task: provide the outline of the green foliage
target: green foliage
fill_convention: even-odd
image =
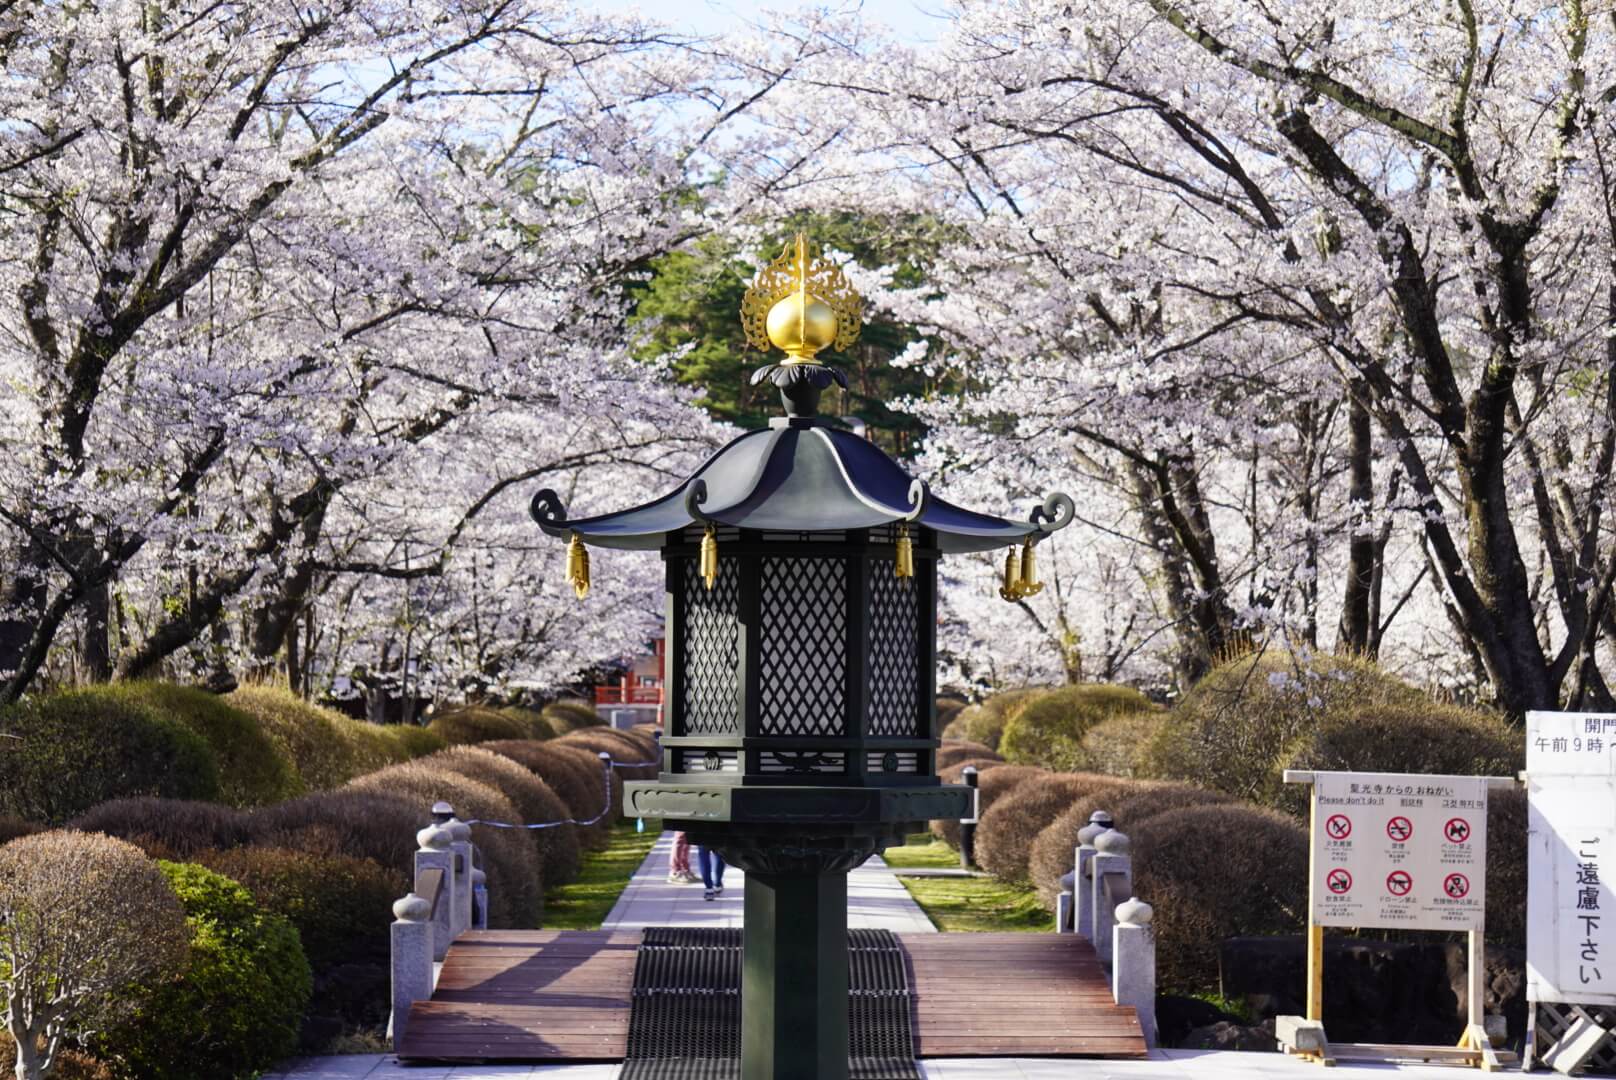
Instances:
[[[182,976],[140,988],[135,995],[135,1016],[96,1038],[97,1055],[117,1063],[119,1073],[136,1080],[215,1080],[253,1075],[294,1051],[311,988],[310,970],[294,926],[283,917],[261,911],[246,887],[196,864],[160,863],[184,908],[191,933],[191,963]]]
[[[999,754],[982,744],[964,740],[945,740],[936,755],[936,766],[939,770],[955,764],[977,759],[1003,760]]]
[[[225,699],[236,708],[254,717],[267,737],[289,757],[307,791],[330,790],[361,774],[441,749],[445,743],[422,727],[407,725],[377,725],[308,702],[285,688],[251,685],[236,690]]]
[[[976,742],[997,750],[1006,724],[1010,717],[1033,696],[1043,693],[1048,688],[1038,687],[1024,687],[999,692],[963,709],[952,724],[950,738],[960,738]]]
[[[1145,750],[1166,720],[1165,714],[1156,711],[1121,713],[1094,725],[1082,737],[1080,743],[1082,758],[1093,771],[1126,778],[1145,776]]]
[[[239,807],[264,805],[300,794],[306,789],[290,755],[265,732],[254,716],[235,707],[229,700],[201,689],[160,682],[135,682],[95,688],[97,693],[125,696],[148,706],[158,714],[177,721],[204,739],[211,748],[219,771],[221,801]]]
[[[1420,692],[1366,660],[1317,653],[1303,660],[1272,650],[1260,655],[1248,655],[1217,667],[1188,693],[1146,745],[1141,763],[1149,776],[1188,781],[1271,806],[1280,796],[1276,760],[1297,738],[1332,717],[1383,705],[1420,706],[1427,701]]]
[[[928,262],[943,236],[942,227],[928,217],[799,212],[772,228],[756,250],[745,251],[730,237],[713,234],[651,262],[652,277],[637,296],[631,323],[647,332],[636,354],[649,360],[684,349],[672,362],[676,380],[705,391],[700,401],[715,418],[756,429],[778,412],[776,390],[772,385],[752,386],[749,375],[767,359],[747,346],[739,315],[742,297],[757,267],[775,259],[799,229],[824,250],[846,253],[861,266],[873,269],[894,266],[896,283],[916,285],[926,280]],[[849,353],[820,354],[847,373],[850,385],[846,391],[826,391],[825,414],[858,414],[887,448],[902,454],[916,448],[926,429],[917,418],[889,407],[890,401],[949,390],[918,369],[893,368],[889,360],[920,337],[914,329],[869,312],[859,341]]]
[[[662,831],[661,821],[647,820],[644,833],[636,831],[635,822],[618,819],[611,828],[605,848],[586,854],[576,881],[549,890],[544,898],[545,929],[594,930],[599,928]]]
[[[605,726],[605,721],[592,706],[584,702],[572,700],[562,700],[547,705],[540,714],[549,734],[555,736],[563,736],[577,730]]]
[[[1290,817],[1266,810],[1231,804],[1193,806],[1155,815],[1125,830],[1132,840],[1133,891],[1154,906],[1159,987],[1168,992],[1192,992],[1217,986],[1219,943],[1232,936],[1295,933],[1305,924],[1308,889],[1308,842],[1304,829]]]
[[[1485,924],[1489,942],[1524,951],[1526,946],[1526,909],[1528,846],[1527,797],[1524,789],[1517,787],[1489,792],[1488,805]]]
[[[162,716],[137,697],[98,687],[36,696],[0,710],[0,732],[18,737],[0,740],[0,812],[54,825],[109,799],[140,795],[215,800],[221,792],[218,766],[206,740],[175,719]]]
[[[1058,770],[1085,770],[1090,766],[1081,742],[1090,729],[1118,715],[1148,711],[1153,708],[1148,698],[1130,687],[1102,684],[1080,684],[1049,690],[1024,699],[1007,719],[997,749],[1011,763],[1039,765]]]
[[[540,711],[517,706],[508,706],[497,709],[501,714],[522,724],[529,734],[525,737],[529,739],[546,739],[558,734]]]
[[[283,917],[295,927],[308,961],[315,970],[324,970],[343,963],[381,960],[388,955],[391,904],[409,888],[403,868],[385,868],[369,859],[268,847],[246,847],[223,851],[207,851],[198,856],[198,862],[246,887],[262,910]]]
[[[1285,785],[1281,782],[1284,769],[1513,776],[1524,766],[1524,744],[1521,735],[1496,714],[1444,704],[1424,703],[1418,705],[1374,704],[1322,718],[1315,726],[1296,737],[1275,762],[1267,789],[1278,793],[1278,806],[1299,815],[1307,812],[1308,793],[1304,785]]]
[[[442,710],[435,715],[427,730],[449,746],[474,744],[488,741],[532,738],[534,734],[524,722],[485,706],[468,705]]]
[[[1030,889],[988,877],[954,878],[916,878],[900,876],[900,880],[939,930],[951,932],[1001,932],[1048,931],[1051,927],[1050,917],[1038,904],[1036,896]],[[888,865],[899,869],[926,868],[958,868],[959,855],[943,842],[934,840],[926,844],[887,848],[881,855]]]

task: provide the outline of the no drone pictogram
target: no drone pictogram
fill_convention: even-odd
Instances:
[[[1347,816],[1340,814],[1333,814],[1326,820],[1326,832],[1331,839],[1338,840],[1347,839],[1352,833],[1352,822]]]
[[[1450,899],[1463,899],[1468,893],[1470,885],[1467,877],[1460,873],[1452,873],[1447,876],[1444,882],[1444,892]]]
[[[1471,837],[1471,829],[1468,821],[1462,818],[1453,818],[1448,821],[1444,827],[1444,836],[1451,844],[1462,844],[1468,842]]]
[[[1332,894],[1339,895],[1347,893],[1352,887],[1352,876],[1345,868],[1334,868],[1328,873],[1326,881],[1327,887]]]
[[[1413,884],[1412,877],[1406,872],[1399,869],[1389,874],[1386,880],[1386,889],[1394,896],[1400,897],[1405,896],[1411,891]]]
[[[1387,822],[1386,831],[1389,838],[1396,842],[1405,842],[1412,836],[1413,830],[1412,822],[1406,817],[1402,816],[1394,816]]]

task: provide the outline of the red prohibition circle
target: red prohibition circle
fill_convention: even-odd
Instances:
[[[1462,818],[1453,818],[1448,821],[1444,827],[1444,836],[1450,843],[1459,844],[1468,842],[1471,838],[1471,831],[1468,821]]]
[[[1330,815],[1326,822],[1326,831],[1330,839],[1339,840],[1348,838],[1352,832],[1352,824],[1350,818],[1341,814]]]
[[[1386,882],[1387,890],[1394,896],[1403,897],[1411,891],[1413,884],[1412,877],[1405,871],[1397,870],[1388,875]]]
[[[1408,818],[1401,816],[1394,816],[1387,822],[1386,831],[1389,838],[1397,842],[1405,842],[1411,838],[1414,830],[1412,823]]]
[[[1330,893],[1338,895],[1345,894],[1352,888],[1352,877],[1350,872],[1343,868],[1333,868],[1327,875],[1326,883]]]
[[[1450,899],[1463,899],[1468,893],[1470,884],[1467,877],[1460,873],[1452,873],[1444,880],[1444,892]]]

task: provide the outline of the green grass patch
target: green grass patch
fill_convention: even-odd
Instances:
[[[1049,931],[1054,918],[1041,907],[1034,888],[1006,884],[992,877],[954,878],[899,878],[939,930],[956,932]],[[889,866],[899,869],[922,868],[959,868],[959,853],[948,844],[924,834],[913,838],[903,847],[890,848],[882,855]]]
[[[597,930],[662,832],[661,821],[646,820],[644,833],[637,832],[633,821],[623,820],[614,824],[608,846],[604,849],[584,854],[578,880],[548,891],[545,897],[543,921],[545,929],[570,930]]]

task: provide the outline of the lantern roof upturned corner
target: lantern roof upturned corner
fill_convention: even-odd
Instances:
[[[938,550],[944,554],[990,550],[1050,533],[1070,523],[1076,509],[1068,495],[1051,494],[1022,523],[968,510],[938,498],[875,445],[814,415],[822,391],[834,381],[846,387],[844,374],[817,361],[814,354],[827,347],[848,348],[858,335],[860,299],[835,265],[816,257],[800,233],[778,259],[759,271],[742,305],[743,322],[752,345],[781,347],[787,359],[758,368],[750,381],[776,384],[788,415],[771,420],[769,428],[747,432],[724,447],[678,488],[653,501],[623,511],[569,520],[557,494],[547,488],[535,495],[529,508],[534,520],[550,535],[613,549],[659,549],[689,526],[713,525],[772,532],[834,532],[908,523],[934,532]]]

